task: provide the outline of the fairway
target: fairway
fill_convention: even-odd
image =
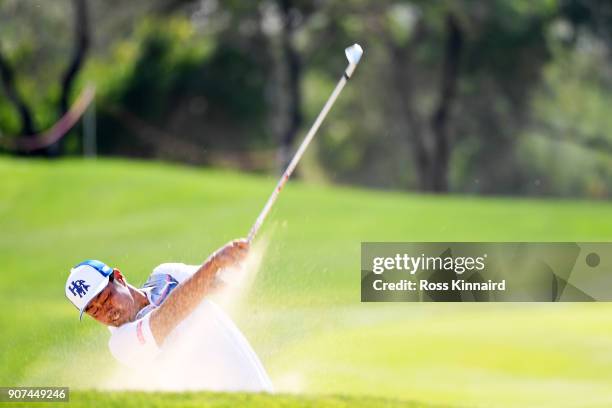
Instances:
[[[403,401],[416,401],[419,406],[582,407],[612,405],[612,305],[605,303],[581,304],[415,304],[360,304],[360,242],[365,241],[612,241],[612,204],[603,202],[438,196],[363,190],[333,186],[315,186],[291,180],[262,230],[262,241],[269,243],[253,286],[232,313],[262,359],[279,392],[306,396],[261,397],[197,394],[152,396],[149,403],[161,406],[195,406],[207,402],[216,407],[245,402],[282,406],[360,406],[401,406]],[[79,324],[77,312],[64,297],[64,283],[70,267],[84,258],[97,258],[122,270],[132,284],[140,285],[156,264],[172,261],[198,264],[227,240],[245,236],[276,182],[276,178],[162,164],[107,160],[26,161],[4,158],[0,160],[0,263],[3,269],[0,287],[0,385],[69,386],[77,390],[130,388],[106,348],[108,331],[87,317]],[[73,400],[81,406],[149,406],[148,394],[114,394],[105,400],[83,390]],[[362,401],[361,395],[379,399]]]
[[[79,408],[88,408],[94,406],[99,406],[107,408],[139,408],[143,407],[162,408],[197,408],[205,406],[210,408],[233,407],[238,405],[258,408],[271,407],[281,408],[290,407],[305,408],[315,406],[325,408],[375,408],[379,407],[390,408],[444,408],[444,406],[400,401],[390,399],[374,398],[362,398],[346,396],[320,396],[251,394],[190,392],[182,393],[113,392],[94,391],[78,391],[71,394],[70,407]],[[43,407],[53,405],[43,403],[36,405]]]

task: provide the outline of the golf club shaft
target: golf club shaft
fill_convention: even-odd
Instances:
[[[339,82],[337,84],[330,97],[327,101],[289,164],[281,177],[279,181],[265,205],[252,227],[247,237],[249,244],[253,240],[264,221],[270,211],[280,192],[288,180],[320,126],[353,72],[356,66],[354,63],[350,63]]]

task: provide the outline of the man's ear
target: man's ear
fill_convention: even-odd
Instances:
[[[118,268],[113,268],[113,271],[114,279],[119,282],[123,285],[126,286],[127,283],[124,277]]]

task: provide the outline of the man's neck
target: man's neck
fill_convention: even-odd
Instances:
[[[149,300],[145,293],[140,289],[136,288],[131,285],[128,285],[128,286],[133,298],[135,299],[138,311],[142,310],[145,307],[150,304]]]

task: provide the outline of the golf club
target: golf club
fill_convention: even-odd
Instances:
[[[249,244],[253,240],[271,209],[279,194],[293,172],[298,163],[317,131],[342,90],[353,73],[363,54],[363,50],[360,45],[355,44],[345,49],[345,54],[349,63],[338,83],[301,144],[281,177],[279,181],[265,205],[252,227],[247,237]]]

